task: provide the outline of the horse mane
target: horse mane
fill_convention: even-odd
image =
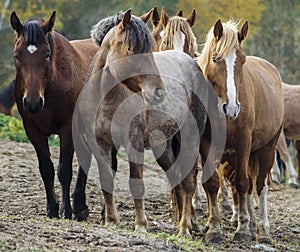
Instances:
[[[132,48],[134,53],[146,53],[154,50],[154,40],[152,36],[148,27],[141,18],[131,15],[130,26],[126,30],[126,34],[124,42],[131,48]],[[100,46],[102,44],[103,40],[106,35],[111,29],[119,24],[122,20],[124,14],[123,12],[119,12],[112,16],[108,17],[99,21],[96,25],[94,25],[91,31],[91,36],[95,43]]]
[[[239,22],[232,19],[224,23],[222,23],[223,27],[223,34],[217,42],[214,37],[214,27],[211,28],[207,34],[205,43],[200,56],[197,60],[202,70],[205,77],[207,78],[207,67],[211,59],[218,61],[223,60],[226,56],[239,46],[238,33],[238,26]],[[215,50],[212,52],[213,48]]]
[[[162,47],[164,41],[165,44],[166,42],[167,48],[172,48],[170,47],[174,44],[173,43],[174,34],[178,32],[183,32],[185,35],[188,42],[189,51],[188,54],[193,57],[198,54],[197,53],[198,47],[196,40],[196,38],[190,26],[186,20],[187,19],[177,16],[173,16],[169,21],[165,29],[164,34],[160,48]]]
[[[96,24],[93,26],[91,32],[90,30],[90,35],[94,42],[99,46],[100,46],[105,36],[112,28],[120,23],[124,15],[123,11],[120,11],[118,12],[112,16],[110,16],[101,20]]]

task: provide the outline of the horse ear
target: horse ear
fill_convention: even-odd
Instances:
[[[161,23],[162,23],[164,27],[166,27],[169,20],[169,17],[166,12],[164,7],[162,7],[161,12]]]
[[[49,32],[52,31],[55,21],[56,15],[56,11],[53,11],[53,12],[50,18],[41,25],[43,28],[46,34],[47,33]]]
[[[155,27],[159,24],[160,20],[160,19],[157,7],[155,6],[153,9],[151,17],[151,21],[154,28]]]
[[[218,40],[222,37],[223,33],[223,28],[221,20],[222,19],[218,19],[214,26],[214,36],[216,39],[217,40]]]
[[[10,18],[10,22],[13,29],[17,34],[19,36],[21,33],[23,29],[23,26],[15,11],[14,10],[11,14]]]
[[[186,19],[187,21],[190,25],[190,27],[193,27],[195,23],[196,19],[196,10],[195,7],[192,11],[190,16]]]
[[[181,8],[176,14],[175,16],[183,17],[183,12]]]
[[[155,7],[153,8],[148,12],[144,14],[141,16],[139,17],[144,21],[142,22],[147,23],[149,20],[152,14]]]
[[[128,9],[124,14],[124,15],[121,22],[121,28],[124,29],[128,28],[130,23],[131,17],[131,9]]]
[[[248,21],[246,21],[239,32],[238,33],[238,37],[240,42],[244,40],[246,38],[248,30]]]

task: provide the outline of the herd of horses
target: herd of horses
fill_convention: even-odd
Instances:
[[[264,59],[245,55],[242,45],[248,34],[248,21],[238,28],[238,23],[233,21],[223,22],[219,19],[209,31],[202,51],[198,52],[197,42],[192,30],[196,20],[196,9],[192,11],[188,18],[184,18],[182,11],[170,18],[163,7],[160,14],[156,7],[140,17],[132,15],[131,10],[123,11],[101,20],[92,29],[90,39],[70,41],[54,30],[56,12],[47,20],[31,19],[22,23],[14,11],[11,15],[11,25],[16,34],[13,51],[16,73],[14,85],[15,99],[27,135],[37,154],[40,173],[44,183],[47,201],[47,216],[51,218],[63,217],[69,219],[85,220],[89,213],[86,201],[85,189],[92,156],[96,158],[104,201],[104,226],[116,226],[119,221],[114,198],[114,177],[118,167],[117,152],[122,145],[128,156],[130,173],[129,186],[134,201],[135,213],[135,231],[147,231],[147,221],[143,196],[145,191],[143,179],[144,148],[150,148],[157,162],[165,172],[170,183],[173,206],[178,227],[178,236],[190,236],[194,226],[196,214],[192,201],[196,188],[198,170],[202,172],[202,182],[207,198],[207,223],[205,229],[205,240],[211,242],[218,242],[223,239],[220,214],[217,199],[221,178],[216,168],[220,163],[224,170],[223,175],[231,183],[233,198],[233,218],[237,225],[233,239],[271,243],[267,207],[267,197],[271,169],[274,163],[276,145],[288,169],[293,169],[284,138],[298,139],[295,98],[300,92],[298,87],[282,83],[278,70]],[[54,190],[54,167],[51,158],[47,139],[52,133],[60,137],[60,153],[57,174],[62,187],[62,205],[60,209]],[[79,161],[79,171],[73,194],[73,206],[70,202],[70,189],[74,149]],[[259,198],[259,216],[257,225],[251,198],[255,193]],[[289,173],[293,183],[297,183],[295,170]],[[147,22],[151,19],[153,31],[148,30]]]

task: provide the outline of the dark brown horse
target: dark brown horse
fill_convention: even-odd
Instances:
[[[146,230],[147,221],[144,209],[144,190],[143,173],[144,151],[145,146],[151,148],[157,161],[166,173],[172,187],[175,187],[175,201],[180,202],[178,219],[178,235],[189,235],[192,227],[192,196],[194,192],[196,181],[196,173],[195,166],[199,151],[199,144],[206,120],[205,104],[207,106],[208,87],[198,66],[194,60],[185,53],[172,51],[153,53],[154,42],[148,28],[140,18],[134,16],[129,11],[120,14],[121,18],[106,34],[103,38],[97,40],[102,42],[98,53],[92,65],[92,71],[78,102],[74,126],[86,122],[86,130],[75,129],[79,140],[87,135],[86,143],[95,156],[98,163],[101,187],[104,195],[105,205],[104,222],[106,226],[116,225],[119,220],[114,201],[114,175],[117,170],[117,161],[116,154],[120,146],[124,147],[129,159],[130,172],[129,187],[135,203],[135,230]],[[77,183],[78,189],[74,195],[74,202],[80,206],[73,207],[79,209],[85,206],[85,195],[83,185],[86,179],[82,174]],[[88,157],[83,153],[78,159],[84,163]],[[117,14],[112,20],[119,19]],[[104,34],[101,32],[93,31],[97,34]],[[190,121],[190,116],[195,119]]]
[[[34,147],[38,158],[39,168],[45,187],[47,199],[47,216],[51,218],[59,218],[59,205],[54,190],[54,177],[55,173],[53,164],[50,158],[50,153],[48,143],[48,137],[52,134],[58,134],[60,139],[60,153],[58,169],[58,177],[62,187],[62,206],[61,211],[64,218],[72,218],[72,210],[70,204],[70,186],[72,174],[72,163],[74,151],[72,139],[72,115],[77,98],[82,88],[84,78],[89,65],[98,48],[89,40],[70,42],[60,34],[52,30],[55,22],[55,11],[47,21],[39,19],[31,19],[22,24],[14,11],[11,15],[11,25],[16,34],[13,55],[15,59],[16,75],[15,94],[18,110],[23,120],[24,127],[27,135]]]
[[[4,88],[0,91],[0,113],[2,113],[6,115],[11,115],[11,111],[13,106],[15,103],[15,80],[12,80],[9,85]]]
[[[274,162],[276,145],[281,129],[283,121],[283,100],[280,74],[274,66],[261,58],[246,56],[242,48],[241,43],[246,37],[248,30],[248,21],[244,24],[240,30],[237,29],[237,24],[233,22],[222,23],[219,19],[208,33],[205,45],[198,61],[205,76],[212,84],[218,95],[215,105],[219,108],[220,115],[226,118],[227,128],[227,139],[222,162],[228,161],[229,165],[235,172],[235,176],[232,182],[237,192],[235,198],[238,202],[238,225],[234,239],[239,240],[251,240],[256,234],[255,218],[250,204],[252,192],[254,185],[260,199],[260,208],[257,238],[259,242],[271,242],[269,231],[269,226],[267,210],[268,175]],[[218,178],[207,181],[204,185],[210,206],[209,223],[206,239],[210,241],[219,240],[221,232],[220,227],[220,220],[216,206],[216,196],[218,189]]]

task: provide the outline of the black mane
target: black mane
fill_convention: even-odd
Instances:
[[[154,47],[154,40],[151,34],[147,25],[138,17],[131,15],[130,27],[126,31],[126,38],[124,42],[133,49],[134,53],[145,53],[153,51]],[[91,36],[95,43],[100,46],[105,36],[111,29],[119,24],[122,20],[124,13],[121,11],[114,15],[103,19],[99,21],[96,25],[94,25],[91,31]]]

